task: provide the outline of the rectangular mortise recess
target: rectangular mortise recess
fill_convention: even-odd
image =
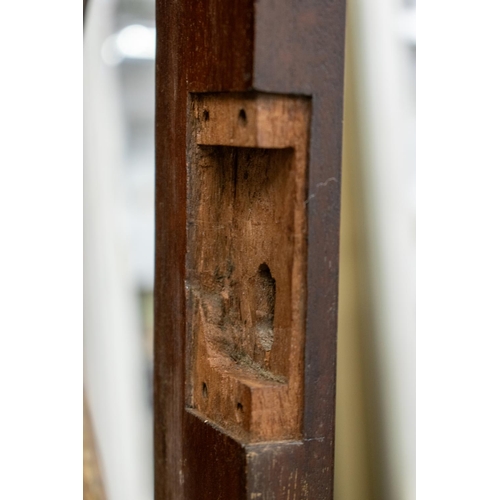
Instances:
[[[250,93],[225,93],[221,94],[191,94],[188,109],[188,149],[187,303],[188,405],[246,442],[300,438],[303,412],[303,372],[306,289],[306,187],[311,100],[305,97]]]

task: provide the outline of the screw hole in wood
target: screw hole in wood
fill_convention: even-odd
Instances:
[[[207,398],[208,396],[208,390],[207,386],[205,382],[203,382],[202,387],[202,394],[204,398]]]
[[[244,109],[240,109],[238,116],[238,118],[239,122],[243,125],[246,125],[247,123],[247,117],[246,113]]]

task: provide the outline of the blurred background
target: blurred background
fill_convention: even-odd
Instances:
[[[415,136],[416,17],[414,0],[348,0],[342,202],[335,484],[335,500],[415,500]],[[154,240],[154,132],[155,0],[88,0],[84,34],[84,373],[85,391],[93,424],[105,489],[109,500],[153,500],[152,367]]]

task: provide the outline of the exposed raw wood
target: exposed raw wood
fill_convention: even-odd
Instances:
[[[188,348],[192,350],[189,381],[188,404],[245,441],[300,438],[303,391],[303,351],[306,291],[305,284],[306,249],[306,181],[310,102],[307,98],[260,94],[194,94],[190,106],[190,143],[188,147],[188,251],[187,255],[188,313]]]

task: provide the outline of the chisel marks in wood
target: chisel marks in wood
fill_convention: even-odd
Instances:
[[[189,108],[188,178],[187,273],[188,333],[189,356],[187,405],[198,410],[246,442],[298,438],[301,433],[303,386],[303,350],[305,319],[306,208],[305,204],[310,103],[308,98],[249,93],[245,94],[192,94]]]

